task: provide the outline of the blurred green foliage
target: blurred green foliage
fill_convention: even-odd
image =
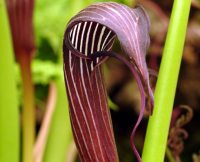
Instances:
[[[37,59],[33,61],[32,65],[32,69],[34,76],[33,74],[33,79],[36,84],[41,84],[43,85],[50,84],[48,83],[52,80],[58,79],[56,78],[61,78],[63,74],[62,71],[62,69],[59,64],[55,64],[50,61],[42,61],[38,59]]]

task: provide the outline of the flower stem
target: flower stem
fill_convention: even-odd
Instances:
[[[34,98],[34,91],[31,73],[31,58],[30,54],[26,53],[21,53],[21,54],[18,60],[20,65],[22,79],[23,85],[23,99],[22,118],[22,161],[25,162],[32,162],[33,160],[33,150],[35,134],[35,117]]]
[[[180,67],[185,38],[187,25],[191,2],[191,0],[174,0],[174,3],[168,31],[162,59],[161,65],[158,77],[155,93],[155,102],[153,115],[150,117],[147,130],[143,152],[143,157],[142,155],[143,162],[163,162],[165,154],[167,142],[168,133],[170,124],[173,105],[177,83]]]

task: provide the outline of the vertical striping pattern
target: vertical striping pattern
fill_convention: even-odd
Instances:
[[[107,94],[105,88],[100,64],[109,56],[113,56],[120,60],[128,66],[135,77],[141,94],[141,110],[137,121],[131,135],[131,144],[134,152],[139,162],[141,162],[141,159],[133,143],[135,133],[139,124],[142,119],[145,107],[150,111],[154,103],[153,94],[149,81],[149,75],[145,59],[146,53],[150,43],[149,33],[149,19],[144,9],[140,6],[134,9],[132,9],[124,5],[112,2],[107,2],[103,3],[97,3],[90,6],[81,11],[75,16],[70,21],[65,32],[63,44],[64,60],[64,72],[67,91],[70,107],[70,116],[75,140],[82,162],[119,162],[112,128],[112,124],[107,103]],[[119,39],[122,50],[128,57],[128,60],[110,51],[111,50],[116,37]]]
[[[97,62],[78,57],[72,54],[70,50],[66,50],[64,55],[64,59],[68,61],[64,63],[64,69],[66,85],[69,99],[70,103],[70,114],[74,136],[79,152],[82,162],[118,162],[117,150],[116,149],[114,137],[112,129],[112,124],[107,103],[107,98],[105,88],[102,84],[103,76],[100,67],[94,68],[94,66]],[[98,23],[90,22],[84,22],[76,24],[71,30],[70,40],[74,48],[78,50],[85,55],[88,56],[97,51],[104,48],[105,45],[107,48],[111,48],[111,42],[109,47],[107,46],[110,40],[114,41],[113,37],[115,34],[110,30],[104,26]],[[105,42],[101,41],[106,38],[107,38]]]

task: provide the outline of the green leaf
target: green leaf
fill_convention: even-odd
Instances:
[[[18,108],[17,95],[15,72],[15,66],[12,47],[10,32],[6,12],[5,4],[4,0],[0,0],[0,33],[1,37],[0,42],[0,94],[0,161],[3,162],[19,162],[19,155],[20,151],[19,146],[20,148],[19,135],[20,131],[19,130],[19,112]]]

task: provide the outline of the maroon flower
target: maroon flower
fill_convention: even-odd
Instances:
[[[6,1],[8,12],[9,17],[13,43],[14,49],[16,56],[17,59],[22,56],[19,55],[27,54],[27,53],[31,55],[35,49],[33,26],[32,20],[33,22],[33,16],[34,0],[6,0]]]
[[[100,65],[102,63],[109,57],[114,57],[120,60],[126,64],[134,75],[141,93],[142,102],[140,115],[131,135],[131,141],[132,147],[139,161],[142,161],[133,143],[135,132],[142,118],[145,106],[146,106],[148,110],[151,110],[153,103],[153,94],[149,82],[149,75],[145,59],[146,51],[148,49],[150,41],[148,31],[149,33],[149,19],[144,10],[141,6],[134,9],[132,9],[124,5],[112,2],[108,2],[104,3],[97,3],[90,6],[80,12],[69,21],[64,37],[63,45],[64,59],[64,72],[68,97],[70,106],[70,116],[75,140],[82,161],[87,162],[119,162],[117,154],[110,116],[107,103],[107,94],[105,89],[104,82]],[[114,42],[117,37],[120,42],[122,50],[126,54],[126,58],[111,51]]]

